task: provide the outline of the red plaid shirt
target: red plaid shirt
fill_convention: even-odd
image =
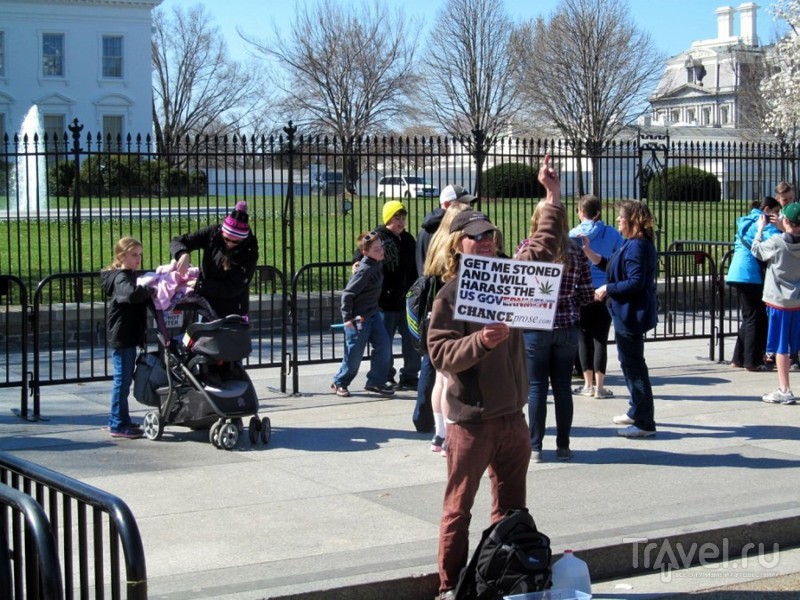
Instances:
[[[561,285],[554,320],[554,329],[567,328],[578,324],[580,319],[580,308],[594,300],[594,291],[589,264],[582,251],[571,241],[568,250],[568,262],[562,276]],[[527,238],[519,244],[516,254],[528,244]]]

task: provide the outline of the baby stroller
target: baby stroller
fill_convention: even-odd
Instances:
[[[145,355],[149,364],[148,385],[142,385],[139,364],[134,379],[134,395],[137,400],[154,408],[145,414],[143,426],[144,435],[151,440],[161,439],[165,425],[178,425],[196,430],[209,428],[209,441],[217,448],[230,450],[235,447],[244,428],[243,419],[249,416],[248,431],[250,442],[268,444],[271,436],[271,423],[268,417],[259,418],[257,393],[241,362],[252,351],[247,318],[235,314],[218,319],[205,299],[198,296],[184,298],[169,311],[158,310],[151,302],[149,307],[157,325],[158,352]],[[200,314],[207,321],[185,323]]]

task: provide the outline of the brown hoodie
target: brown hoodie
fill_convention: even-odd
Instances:
[[[435,368],[451,375],[452,383],[447,386],[445,413],[448,420],[458,422],[490,419],[520,412],[528,400],[529,381],[522,330],[512,328],[507,339],[491,350],[487,349],[480,340],[482,324],[454,319],[458,279],[452,279],[440,290],[434,302],[428,333],[428,347],[431,361]],[[547,205],[544,209],[536,232],[519,258],[540,261],[552,261],[554,245],[567,214],[563,207]]]
[[[458,422],[490,419],[520,412],[527,402],[528,390],[527,368],[522,331],[518,329],[512,329],[508,338],[489,351],[480,340],[482,324],[453,319],[458,280],[451,280],[440,290],[434,302],[428,333],[428,347],[432,363],[436,369],[447,372],[451,377],[451,383],[447,386],[445,414],[450,421]]]

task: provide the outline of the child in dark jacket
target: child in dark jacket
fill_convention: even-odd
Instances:
[[[359,237],[358,244],[362,257],[342,293],[341,310],[345,331],[345,352],[340,369],[334,377],[331,389],[337,396],[350,397],[348,387],[357,374],[367,342],[372,344],[371,365],[364,390],[384,396],[393,396],[394,390],[386,384],[391,366],[391,343],[379,311],[378,300],[382,290],[384,249],[381,239],[376,231],[362,233]]]
[[[111,300],[107,320],[107,338],[112,349],[113,379],[110,416],[107,424],[112,437],[135,439],[142,436],[142,431],[139,425],[132,422],[129,413],[128,397],[133,379],[137,347],[145,345],[146,321],[146,302],[151,296],[150,288],[136,285],[136,276],[142,260],[142,243],[131,237],[122,237],[115,246],[115,259],[101,274],[103,291]]]

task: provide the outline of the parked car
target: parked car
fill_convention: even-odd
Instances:
[[[407,176],[387,176],[380,179],[377,186],[378,197],[401,198],[432,197],[439,197],[440,191],[438,188],[427,183],[425,179],[421,177]]]
[[[318,173],[315,179],[311,183],[311,191],[319,191],[320,194],[329,195],[339,195],[343,193],[345,188],[344,183],[344,177],[342,172],[330,171]]]

